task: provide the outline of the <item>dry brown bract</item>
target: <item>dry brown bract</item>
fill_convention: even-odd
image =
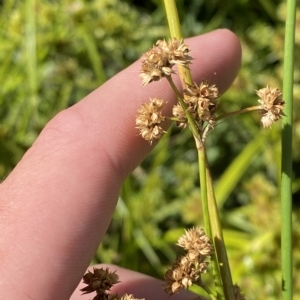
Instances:
[[[150,103],[146,103],[142,104],[142,106],[138,111],[138,115],[136,119],[136,126],[139,130],[142,137],[150,142],[150,144],[155,140],[160,138],[163,135],[164,131],[160,126],[160,125],[165,119],[160,110],[164,107],[164,101],[159,98],[150,99]]]
[[[279,89],[275,88],[271,88],[267,86],[266,88],[263,88],[257,91],[256,90],[257,95],[261,98],[257,101],[262,105],[260,105],[262,112],[263,115],[261,119],[261,124],[262,122],[263,127],[271,127],[272,124],[283,116],[284,116],[283,110],[285,102],[284,102],[282,98],[282,94]]]
[[[172,72],[172,67],[176,64],[188,66],[192,58],[189,55],[190,51],[184,43],[183,39],[179,41],[175,38],[167,42],[164,40],[158,40],[155,46],[151,49],[145,53],[142,59],[142,68],[140,72],[140,77],[142,80],[142,85],[145,86],[153,81],[157,81],[164,77],[170,76]]]

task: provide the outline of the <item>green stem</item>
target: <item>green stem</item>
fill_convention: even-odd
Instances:
[[[206,172],[206,161],[205,148],[203,145],[202,147],[198,149],[198,157],[200,181],[201,195],[202,206],[204,221],[205,228],[206,234],[210,237],[212,237],[212,232],[211,228],[209,211],[207,197],[207,193]]]
[[[183,99],[177,88],[172,79],[171,76],[167,76],[169,77],[166,77],[176,95],[178,100],[184,111],[188,121],[189,126],[192,132],[194,137],[200,142],[201,141],[201,137],[198,130],[197,126],[186,105],[186,104]]]
[[[246,108],[236,111],[235,111],[228,113],[222,115],[217,117],[215,120],[216,121],[218,121],[225,118],[235,116],[233,115],[237,115],[251,111],[257,110],[261,110],[261,107],[259,106],[253,106],[251,107]]]
[[[282,223],[281,236],[281,241],[282,277],[282,300],[293,300],[293,272],[292,267],[293,263],[292,250],[292,194],[291,190],[292,184],[292,154],[293,110],[293,92],[294,70],[294,55],[295,33],[296,5],[296,0],[287,0],[287,11],[285,31],[284,62],[283,96],[285,101],[285,108],[284,112],[286,116],[283,120],[282,153],[282,164],[281,187],[281,219]]]
[[[210,299],[212,300],[216,300],[218,299],[214,296],[213,292],[203,283],[201,282],[196,284],[201,287],[209,296]]]
[[[164,1],[170,32],[171,37],[180,40],[183,38],[182,35],[180,23],[177,9],[175,0],[164,0]],[[191,84],[193,83],[190,71],[188,68],[178,65],[178,70],[181,81],[182,86],[185,87],[186,83]]]
[[[211,226],[211,216],[209,210],[208,204],[207,181],[207,176],[206,178],[207,172],[206,170],[207,166],[206,157],[205,146],[201,146],[203,147],[198,147],[198,159],[200,180],[201,194],[201,198],[202,208],[204,220],[205,230],[206,234],[214,240]],[[225,299],[222,285],[222,281],[221,276],[218,260],[216,253],[214,253],[211,258],[214,279],[217,299]],[[196,142],[197,145],[197,139]]]
[[[214,192],[212,178],[208,167],[206,169],[206,176],[208,199],[209,214],[210,218],[213,241],[218,263],[223,284],[224,295],[226,300],[230,300],[235,299],[233,290],[233,286],[231,273],[228,258],[224,240],[218,209],[216,200]],[[206,161],[206,167],[208,165]]]

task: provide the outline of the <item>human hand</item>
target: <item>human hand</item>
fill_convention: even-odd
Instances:
[[[139,106],[151,97],[161,97],[168,102],[165,108],[169,113],[176,99],[166,80],[162,80],[142,88],[139,77],[140,61],[121,72],[74,106],[61,112],[48,123],[38,138],[13,171],[0,186],[0,226],[1,230],[0,249],[0,264],[1,270],[0,289],[1,299],[11,300],[22,299],[50,300],[57,299],[69,299],[82,277],[102,238],[106,231],[114,211],[121,185],[126,176],[144,159],[151,149],[149,143],[142,139],[135,130],[135,119]],[[231,84],[240,66],[241,49],[237,38],[227,30],[218,30],[211,33],[186,40],[186,44],[190,46],[194,59],[191,68],[194,81],[199,82],[204,79],[217,85],[221,93]],[[168,299],[161,288],[162,282],[128,270],[120,269],[119,273],[121,282],[114,288],[120,293],[134,293],[135,297],[150,299]],[[80,296],[78,288],[70,299],[75,300],[91,299],[93,295]],[[117,269],[112,266],[111,271]]]

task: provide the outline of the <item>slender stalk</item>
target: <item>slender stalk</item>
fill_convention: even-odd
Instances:
[[[182,35],[179,18],[175,0],[164,0],[167,18],[171,36],[172,38],[176,38],[179,40],[183,38]],[[182,86],[184,87],[186,83],[193,84],[191,74],[189,69],[182,66],[178,66],[178,70],[181,81]]]
[[[208,294],[211,300],[217,300],[217,299],[214,295],[212,291],[204,284],[201,282],[197,284],[199,286]]]
[[[292,182],[292,140],[293,122],[292,118],[293,112],[293,90],[294,68],[294,55],[295,33],[296,5],[296,0],[287,0],[287,11],[285,33],[284,60],[284,70],[283,95],[285,102],[285,108],[284,112],[286,116],[283,120],[282,153],[282,165],[281,188],[281,218],[282,222],[281,237],[281,247],[282,251],[281,255],[282,263],[282,300],[292,300],[293,296],[293,272],[292,267],[293,263],[292,252],[292,196],[291,192]]]
[[[212,233],[210,219],[208,204],[207,197],[207,193],[206,172],[206,168],[205,147],[203,146],[200,148],[199,146],[198,153],[199,173],[200,180],[201,194],[202,207],[204,220],[205,230],[207,235],[211,237],[212,237]]]
[[[218,121],[225,118],[230,117],[244,113],[251,111],[257,110],[261,110],[261,107],[259,106],[253,106],[251,107],[245,108],[240,110],[231,112],[218,116],[215,120]]]
[[[186,113],[192,133],[193,131],[198,152],[199,172],[200,178],[201,192],[202,206],[206,233],[212,238],[211,227],[211,216],[209,215],[207,193],[206,170],[207,166],[205,148],[201,139],[201,137],[194,120],[193,121],[192,117],[190,121],[189,113],[186,109],[185,110],[186,106],[180,95],[177,90],[176,94],[179,101]],[[178,39],[182,39],[182,34],[175,0],[164,0],[171,36]],[[212,261],[217,299],[224,299],[224,294],[222,286],[222,282],[218,260],[217,255],[212,255]],[[186,83],[192,84],[192,80],[190,70],[181,66],[178,66],[179,75],[180,77],[182,86],[185,87]],[[234,299],[234,295],[229,291],[232,291],[230,284],[227,288],[228,290],[229,288],[228,295],[225,300],[230,300]],[[229,272],[230,275],[230,269]]]
[[[208,202],[209,211],[211,226],[212,233],[215,250],[217,257],[218,263],[220,270],[220,274],[222,279],[225,298],[226,300],[230,300],[235,299],[233,290],[233,286],[231,273],[228,258],[224,240],[218,209],[216,200],[214,192],[212,179],[208,166],[206,169],[206,175]],[[208,165],[206,162],[206,166]]]
[[[188,121],[189,126],[192,132],[194,137],[199,141],[201,141],[201,137],[197,128],[195,121],[191,115],[182,97],[173,81],[171,77],[166,77],[176,95],[178,100],[184,111]]]
[[[204,220],[205,230],[207,235],[212,238],[215,247],[214,237],[211,226],[211,217],[209,212],[208,201],[207,184],[206,157],[205,146],[203,145],[202,147],[198,147],[198,157],[200,181],[201,193],[201,198],[202,208]],[[212,265],[213,269],[213,273],[217,298],[218,299],[225,299],[224,296],[223,287],[219,265],[217,254],[218,253],[214,253],[211,258]],[[196,142],[197,145],[197,139]]]

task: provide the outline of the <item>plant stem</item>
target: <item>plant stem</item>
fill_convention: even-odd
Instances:
[[[208,200],[214,192],[207,194],[207,187],[212,187],[212,185],[208,185],[206,181],[207,169],[208,168],[206,158],[205,148],[195,122],[186,109],[186,106],[181,96],[173,82],[169,81],[175,92],[180,103],[185,111],[192,132],[194,136],[198,152],[199,171],[200,179],[201,192],[202,206],[206,233],[215,240],[216,240],[211,231],[211,221],[212,217],[209,212]],[[214,274],[216,292],[217,294],[217,299],[224,299],[224,294],[223,289],[225,290],[226,300],[232,300],[234,299],[230,269],[228,271],[229,266],[228,261],[224,259],[224,249],[219,247],[222,251],[218,250],[217,255],[212,255],[212,262]],[[177,10],[175,0],[164,0],[168,20],[171,36],[182,40],[182,36],[179,19]],[[186,83],[192,84],[192,80],[190,70],[179,65],[178,68],[182,86],[185,87]],[[221,252],[221,263],[225,262],[225,266],[221,268],[226,270],[224,273],[224,280],[221,276],[219,267],[220,263],[218,258],[219,252]],[[229,286],[222,286],[222,280],[224,285],[225,282]],[[220,240],[223,241],[222,231]],[[217,211],[216,202],[214,201],[215,208]],[[226,258],[227,260],[226,248],[225,250]],[[219,222],[219,218],[218,220],[215,222]],[[212,199],[210,202],[213,203]],[[210,177],[209,171],[208,173]]]
[[[217,300],[217,299],[209,288],[201,281],[202,282],[196,284],[201,287],[209,296],[211,300]]]
[[[216,121],[218,121],[225,118],[240,114],[245,113],[251,111],[257,110],[261,110],[261,108],[258,104],[258,106],[254,106],[246,108],[240,110],[227,113],[217,117],[215,120]]]
[[[233,286],[231,272],[224,240],[218,209],[216,200],[214,192],[212,178],[208,167],[208,163],[206,161],[206,178],[207,186],[208,204],[211,227],[214,245],[223,284],[224,295],[226,300],[230,300],[235,299],[233,290]]]
[[[204,219],[205,231],[208,236],[212,238],[214,246],[215,247],[214,239],[215,239],[212,231],[211,224],[212,220],[211,219],[210,211],[208,206],[207,179],[207,170],[206,172],[207,167],[205,147],[204,144],[202,147],[198,147],[198,154],[199,172],[201,192],[201,199],[203,215]],[[217,299],[225,299],[224,296],[223,287],[217,254],[218,253],[214,253],[211,258],[212,263],[214,280],[217,297]],[[197,139],[196,142],[197,145]]]
[[[166,77],[176,95],[178,100],[184,111],[188,121],[189,126],[192,132],[194,137],[200,142],[201,141],[201,137],[198,130],[197,126],[186,105],[186,104],[183,99],[177,88],[172,79],[170,75],[169,77]]]
[[[180,40],[182,39],[182,35],[179,18],[175,0],[164,0],[164,1],[170,32],[171,37]],[[178,65],[178,70],[182,85],[184,88],[186,83],[191,84],[192,84],[192,80],[190,71],[188,68]]]
[[[291,192],[292,182],[292,143],[293,121],[292,117],[293,113],[293,102],[294,56],[295,32],[296,6],[296,0],[287,0],[287,10],[285,30],[284,63],[283,95],[285,102],[285,107],[284,112],[286,116],[283,120],[282,153],[281,195],[281,218],[282,222],[281,235],[281,241],[282,277],[282,300],[292,300],[293,296],[293,272],[292,267],[293,263],[292,250],[292,196]]]
[[[205,147],[203,146],[200,148],[199,146],[198,153],[199,173],[200,180],[201,196],[203,215],[206,234],[210,237],[212,237],[212,232],[211,228],[209,211],[208,207],[207,194],[206,171],[206,162]]]

